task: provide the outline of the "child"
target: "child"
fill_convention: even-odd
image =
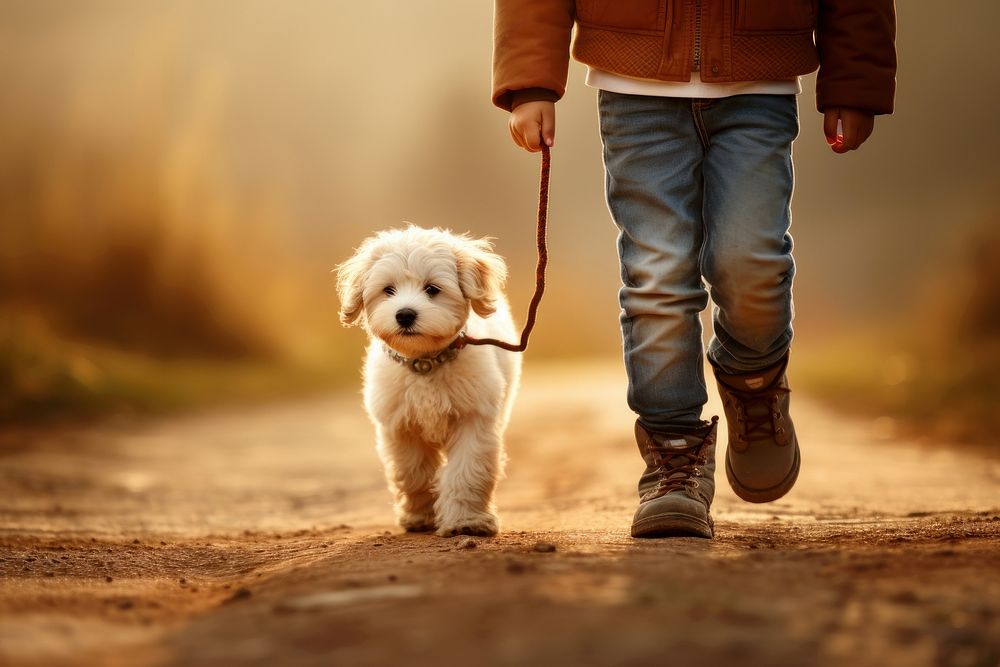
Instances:
[[[633,537],[680,535],[714,536],[709,509],[714,495],[716,419],[701,421],[706,396],[699,313],[713,300],[713,336],[708,349],[729,426],[725,473],[736,494],[749,502],[769,502],[790,491],[799,471],[799,446],[789,414],[789,390],[785,375],[791,338],[793,258],[789,208],[792,191],[791,145],[798,132],[796,96],[800,89],[798,77],[819,68],[816,93],[827,142],[837,154],[857,149],[871,135],[875,115],[892,113],[895,75],[894,8],[891,0],[496,0],[493,102],[510,113],[509,129],[515,144],[532,152],[555,142],[555,103],[565,92],[571,34],[575,24],[574,57],[589,66],[587,83],[598,90],[608,205],[617,228],[622,279],[621,322],[630,406],[638,415],[634,434],[647,467],[639,482],[640,503],[632,524]]]

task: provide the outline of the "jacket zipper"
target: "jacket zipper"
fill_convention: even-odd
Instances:
[[[692,71],[700,71],[701,61],[701,50],[702,6],[701,0],[695,0],[695,26]]]

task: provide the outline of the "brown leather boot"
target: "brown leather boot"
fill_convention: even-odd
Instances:
[[[634,516],[631,532],[633,537],[696,536],[713,538],[714,528],[709,512],[714,495],[715,447],[718,416],[711,421],[682,433],[650,433],[636,421],[635,429],[636,441],[647,467],[638,484],[640,504]]]
[[[788,360],[787,354],[781,361],[769,368],[757,372],[738,374],[728,374],[714,368],[728,423],[729,440],[726,455],[726,474],[731,487],[739,497],[749,502],[762,503],[776,500],[784,495],[793,487],[798,475],[800,464],[800,453],[797,439],[789,412],[790,392],[785,373]]]

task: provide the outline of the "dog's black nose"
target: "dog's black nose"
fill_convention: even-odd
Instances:
[[[414,323],[417,318],[417,314],[415,310],[408,308],[403,308],[396,312],[395,318],[399,325],[403,327],[409,327]]]

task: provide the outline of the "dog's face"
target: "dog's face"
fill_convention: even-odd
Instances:
[[[491,315],[506,276],[506,267],[502,259],[494,253],[488,241],[453,235],[447,231],[410,226],[406,229],[383,231],[365,240],[354,256],[338,267],[338,291],[341,303],[340,319],[345,326],[360,325],[404,357],[423,357],[446,348],[461,332],[469,316],[470,308],[483,317]]]

